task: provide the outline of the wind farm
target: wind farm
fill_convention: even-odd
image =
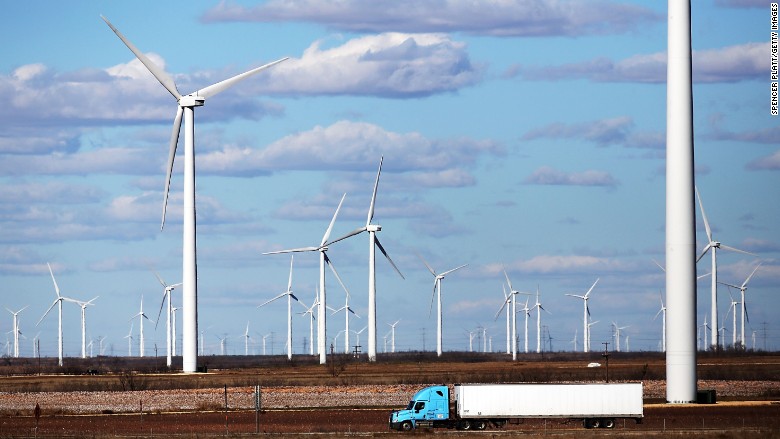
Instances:
[[[748,363],[777,364],[774,353],[780,349],[780,241],[776,203],[780,179],[775,123],[768,84],[767,6],[748,2],[652,2],[609,0],[595,11],[576,1],[488,2],[480,8],[457,2],[371,11],[349,0],[323,14],[320,0],[303,9],[282,0],[251,5],[199,1],[186,5],[81,5],[66,9],[58,4],[36,16],[13,4],[0,33],[16,43],[0,61],[1,131],[0,259],[7,372],[44,387],[78,374],[103,375],[94,382],[125,391],[161,385],[156,373],[184,386],[234,374],[284,385],[281,376],[305,369],[308,379],[328,384],[397,384],[393,374],[417,365],[419,378],[434,381],[647,381],[654,403],[688,406],[711,386],[733,398],[733,387],[763,384],[749,398],[771,399],[780,379],[757,364],[754,378]]]

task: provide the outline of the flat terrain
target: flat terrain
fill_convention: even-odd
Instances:
[[[415,391],[427,384],[478,382],[604,382],[607,372],[606,366],[588,369],[587,363],[604,360],[595,354],[530,355],[513,362],[498,354],[446,354],[442,359],[428,354],[400,354],[396,356],[380,356],[379,361],[371,364],[344,356],[333,357],[329,365],[318,365],[310,356],[289,362],[279,357],[207,357],[208,373],[184,374],[159,370],[158,359],[132,359],[128,362],[110,358],[82,360],[68,359],[64,374],[48,360],[5,359],[0,378],[0,437],[114,436],[119,435],[151,436],[176,434],[182,437],[256,433],[319,433],[337,436],[355,434],[390,435],[387,423],[390,410],[402,408]],[[780,357],[769,355],[704,355],[699,358],[699,389],[716,389],[718,404],[665,405],[664,358],[658,354],[617,354],[610,356],[609,381],[642,381],[644,386],[645,416],[643,424],[620,420],[614,430],[583,430],[580,423],[563,420],[533,420],[490,432],[503,435],[552,433],[562,438],[596,434],[620,437],[664,436],[673,431],[679,437],[780,437]],[[254,385],[262,386],[261,413],[254,412]],[[35,403],[42,408],[36,433]],[[456,434],[445,429],[427,433]]]

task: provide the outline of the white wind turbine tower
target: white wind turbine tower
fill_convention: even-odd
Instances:
[[[387,323],[391,328],[391,352],[395,354],[395,329],[396,325],[400,322],[400,319],[391,324]]]
[[[446,275],[468,265],[468,263],[455,268],[451,269],[440,274],[437,274],[425,260],[418,253],[418,256],[423,262],[428,269],[435,278],[434,283],[430,309],[429,310],[429,315],[432,308],[434,296],[437,297],[437,356],[442,356],[442,312],[441,289],[441,282]]]
[[[510,316],[510,307],[506,306],[511,302],[511,296],[507,295],[505,287],[502,282],[502,287],[504,298],[501,306],[494,317],[494,321],[497,319],[502,310],[506,309],[506,353],[509,354],[511,353],[511,339]]]
[[[150,320],[146,315],[143,310],[143,294],[141,297],[141,304],[139,313],[132,316],[130,320],[132,320],[138,317],[140,322],[139,327],[139,356],[144,358],[145,344],[144,346],[145,341],[144,336],[144,325],[143,319]]]
[[[163,288],[163,295],[160,308],[158,312],[158,316],[155,322],[155,330],[159,323],[162,310],[167,299],[166,334],[166,344],[167,354],[166,363],[169,368],[172,366],[172,356],[176,354],[173,353],[172,328],[172,313],[173,315],[172,299],[171,295],[173,290],[178,286],[183,285],[180,283],[169,285],[165,282],[157,272],[153,272]]]
[[[81,336],[82,346],[81,353],[82,358],[86,358],[86,306],[95,306],[92,302],[98,298],[97,295],[96,297],[86,302],[74,300],[71,300],[76,303],[80,306],[81,310]]]
[[[537,314],[536,318],[537,322],[537,348],[536,352],[541,354],[541,312],[542,310],[550,314],[547,310],[543,308],[539,298],[539,290],[537,286],[536,301],[535,305],[531,309],[537,309]]]
[[[710,328],[707,322],[707,316],[705,313],[704,320],[704,321],[702,325],[703,333],[703,345],[702,350],[706,350],[708,345],[707,342],[707,330],[710,329]]]
[[[589,352],[590,347],[588,319],[590,314],[588,303],[589,297],[591,292],[598,282],[600,278],[597,278],[593,285],[589,289],[584,295],[566,294],[568,296],[583,299],[583,352]]]
[[[712,233],[703,205],[700,195],[697,188],[695,188],[708,240],[707,244],[696,260],[697,263],[708,251],[711,251],[712,270],[711,271],[711,311],[713,327],[712,334],[712,345],[714,349],[718,348],[719,344],[717,328],[718,324],[717,285],[717,249],[723,249],[755,256],[751,253],[725,245],[720,242],[713,239]]]
[[[19,358],[19,337],[20,333],[19,327],[18,314],[25,310],[29,305],[22,307],[19,311],[15,312],[6,307],[6,310],[13,315],[13,323],[14,345],[14,358]]]
[[[661,304],[661,307],[655,316],[654,320],[659,316],[657,315],[662,314],[662,352],[666,352],[666,307],[663,301],[663,298],[659,290],[659,296]]]
[[[327,340],[326,333],[326,309],[327,303],[326,299],[325,278],[325,265],[328,265],[338,281],[346,291],[346,288],[344,285],[329,258],[327,255],[328,248],[327,243],[342,204],[347,193],[345,193],[342,198],[322,239],[318,246],[299,248],[277,251],[263,253],[264,255],[286,253],[316,251],[320,252],[319,289],[318,312],[318,350],[320,358],[320,364],[326,364],[327,358],[327,351],[326,344]]]
[[[592,326],[600,322],[601,321],[596,321],[594,322],[589,322],[587,325],[587,335],[586,340],[587,338],[588,351],[590,350],[591,346],[591,326]]]
[[[36,324],[37,327],[56,304],[59,312],[58,327],[58,362],[59,366],[63,366],[63,343],[62,320],[62,304],[64,300],[72,301],[72,299],[66,298],[60,295],[60,291],[50,265],[47,261],[47,265],[49,269],[57,297],[41,318]]]
[[[339,312],[344,311],[345,315],[345,338],[344,336],[345,344],[345,348],[344,353],[347,354],[350,352],[349,335],[349,317],[350,313],[355,315],[358,319],[360,317],[349,305],[349,301],[350,295],[349,291],[345,291],[345,305],[342,307],[333,311],[332,314],[333,316]]]
[[[291,284],[292,284],[293,262],[293,257],[291,254],[290,270],[289,274],[287,290],[271,299],[258,306],[259,308],[276,300],[283,297],[287,296],[287,309],[288,313],[287,332],[287,354],[288,360],[292,360],[292,299],[299,303],[300,303],[299,299],[293,294]]]
[[[739,289],[741,293],[741,312],[742,310],[741,319],[740,339],[743,348],[747,347],[746,346],[745,337],[745,324],[747,319],[748,321],[745,293],[747,289],[747,285],[750,280],[755,273],[761,265],[761,263],[759,263],[750,274],[743,283],[739,286],[721,282],[720,283],[727,286]]]
[[[369,296],[368,301],[368,358],[370,362],[376,361],[376,342],[377,338],[376,329],[376,262],[375,264],[376,254],[375,249],[378,248],[403,280],[405,278],[389,256],[377,238],[376,233],[382,229],[380,225],[372,224],[374,214],[376,197],[383,159],[383,155],[380,159],[379,168],[377,174],[367,217],[366,225],[351,232],[327,244],[328,245],[366,231],[369,235],[369,267],[368,292]]]
[[[194,115],[194,108],[205,105],[205,100],[226,90],[241,81],[288,58],[283,58],[209,86],[188,95],[181,96],[172,77],[153,62],[120,33],[106,18],[101,16],[103,20],[159,82],[176,98],[178,105],[173,127],[169,151],[161,227],[163,229],[171,175],[183,116],[184,118],[184,150],[185,148],[183,219],[183,307],[184,311],[183,364],[183,372],[195,372],[197,368],[197,288],[195,190]]]
[[[245,356],[249,356],[249,349],[248,349],[250,338],[251,338],[249,334],[249,322],[247,322],[246,330],[244,336],[243,336],[245,343]]]
[[[180,309],[176,307],[171,307],[171,323],[172,341],[171,345],[172,349],[172,355],[176,357],[177,347],[177,331],[176,316],[176,312]]]
[[[729,295],[731,300],[730,305],[724,318],[724,320],[728,318],[729,313],[733,313],[732,339],[732,347],[736,349],[737,341],[737,306],[741,302],[735,301],[729,288]],[[723,343],[725,347],[725,339]],[[725,320],[724,323],[725,326]]]
[[[128,339],[128,357],[132,357],[132,352],[133,332],[133,323],[135,322],[131,322],[131,326],[129,332],[124,338]]]
[[[528,297],[523,307],[520,311],[522,311],[524,315],[524,352],[528,354],[528,321],[530,316],[530,312],[533,308],[528,308]]]
[[[517,340],[516,317],[517,309],[516,304],[517,298],[515,297],[519,294],[529,294],[527,293],[523,293],[513,289],[511,282],[505,268],[503,268],[503,272],[507,281],[507,284],[510,290],[510,295],[512,299],[512,354],[513,360],[517,360]],[[526,335],[527,333],[527,324],[526,326]],[[527,350],[527,342],[526,344],[526,352]]]
[[[620,345],[620,334],[621,330],[628,328],[630,326],[627,326],[619,327],[616,322],[613,321],[613,326],[615,330],[616,340],[617,340],[615,346],[616,346],[616,350],[617,352],[621,352]]]
[[[310,355],[314,356],[314,344],[315,344],[313,339],[314,335],[313,329],[315,318],[314,313],[314,309],[318,304],[318,296],[319,296],[317,292],[315,292],[315,297],[313,302],[311,306],[306,308],[306,311],[300,314],[304,315],[309,314],[310,328],[310,339],[309,345],[310,351]]]
[[[571,342],[573,345],[573,351],[576,352],[577,350],[577,343],[578,331],[579,330],[575,329],[575,333],[573,338],[571,341]]]

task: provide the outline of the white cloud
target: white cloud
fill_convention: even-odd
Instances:
[[[482,69],[471,64],[464,43],[456,42],[442,34],[419,34],[386,33],[352,39],[337,47],[322,50],[323,41],[317,41],[307,48],[300,58],[292,58],[267,71],[263,80],[254,83],[257,93],[268,93],[302,95],[365,95],[391,97],[414,97],[454,91],[478,82],[481,78]]]
[[[749,170],[780,170],[780,150],[773,153],[763,157],[754,160],[748,163],[745,167]]]
[[[604,58],[599,58],[557,66],[540,67],[519,65],[514,65],[504,74],[508,77],[519,76],[527,80],[544,80],[586,79],[596,82],[666,83],[666,52],[638,55],[617,61]],[[758,43],[754,42],[713,49],[697,50],[693,51],[693,82],[704,83],[713,83],[734,82],[759,79],[766,75],[766,55],[769,51],[768,43]]]
[[[411,0],[380,0],[368,2],[359,0],[344,0],[336,2],[324,0],[272,0],[253,7],[246,7],[224,0],[201,17],[205,22],[238,21],[274,22],[301,21],[320,23],[339,30],[363,32],[465,32],[475,34],[497,36],[540,36],[606,34],[623,33],[662,19],[661,15],[640,6],[623,4],[612,1],[550,0],[485,0],[478,2],[470,2],[454,0],[419,1]]]
[[[545,185],[586,186],[597,186],[616,187],[618,183],[608,172],[592,170],[577,173],[575,172],[569,173],[557,170],[551,167],[543,166],[535,171],[523,180],[524,184]]]

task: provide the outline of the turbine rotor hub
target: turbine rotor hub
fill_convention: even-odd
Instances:
[[[187,96],[182,96],[178,103],[180,107],[197,107],[205,105],[205,98],[201,96],[191,95],[185,95]]]

